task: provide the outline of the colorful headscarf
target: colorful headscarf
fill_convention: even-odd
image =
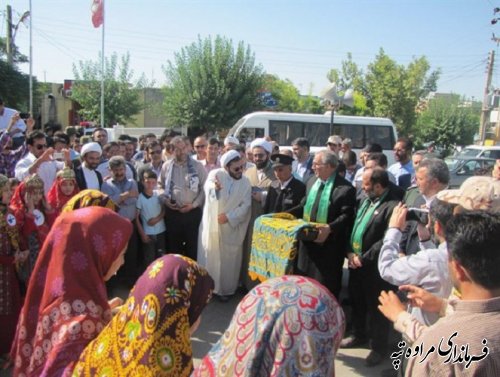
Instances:
[[[59,213],[63,207],[72,197],[76,195],[79,191],[74,172],[70,169],[64,169],[58,173],[56,179],[47,194],[47,201],[49,205]],[[62,182],[69,180],[73,181],[74,185],[74,189],[70,195],[66,195],[62,192],[61,188]]]
[[[248,293],[239,304],[227,330],[194,372],[194,376],[245,376],[249,377],[280,376],[334,376],[334,358],[345,329],[345,319],[343,311],[332,294],[323,286],[314,280],[305,277],[288,275],[265,281]]]
[[[117,212],[119,208],[113,201],[110,197],[98,190],[88,189],[81,191],[68,201],[63,207],[61,212],[67,212],[75,210],[81,208],[93,206],[98,206],[110,209]]]
[[[91,207],[59,215],[42,248],[30,281],[25,302],[21,314],[11,354],[15,366],[14,376],[66,376],[72,369],[80,354],[86,346],[104,327],[112,319],[103,277],[126,246],[132,233],[132,226],[130,222],[109,209],[97,207]]]
[[[195,323],[210,298],[215,283],[205,270],[189,258],[178,255],[169,254],[158,259],[150,265],[138,281],[120,311],[96,339],[91,342],[82,354],[72,376],[102,376],[106,375],[127,376],[173,376],[178,377],[189,376],[193,369],[190,336],[190,326]]]

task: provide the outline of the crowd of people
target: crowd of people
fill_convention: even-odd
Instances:
[[[457,190],[448,190],[449,172],[445,161],[423,151],[414,151],[412,141],[402,136],[394,146],[395,164],[389,165],[380,145],[369,144],[356,156],[349,139],[331,135],[323,150],[311,154],[307,138],[294,139],[291,149],[281,148],[272,140],[260,137],[247,144],[230,135],[223,140],[203,135],[193,139],[167,131],[160,139],[149,133],[137,139],[123,134],[118,141],[108,141],[106,129],[96,128],[91,138],[79,137],[72,128],[49,135],[34,128],[33,119],[23,121],[16,112],[8,112],[0,99],[0,115],[9,114],[0,138],[1,239],[0,262],[0,352],[6,365],[13,365],[15,376],[58,376],[131,375],[206,376],[333,375],[337,347],[360,347],[369,342],[368,366],[375,366],[390,357],[394,367],[391,372],[412,375],[497,375],[500,371],[500,332],[483,329],[500,318],[500,282],[496,270],[500,264],[500,159],[495,166],[491,177],[472,177]],[[248,273],[254,239],[254,224],[261,215],[286,212],[315,226],[314,239],[299,239],[292,274],[257,283]],[[212,294],[225,303],[240,289],[248,293],[240,303],[226,332],[193,373],[191,337]],[[343,302],[351,308],[351,321],[345,334],[346,322],[340,302],[345,261],[348,267],[348,298]],[[127,300],[107,297],[116,286],[133,288]],[[390,325],[403,334],[397,349],[390,349]]]

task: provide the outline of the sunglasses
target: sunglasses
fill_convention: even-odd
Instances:
[[[232,169],[234,172],[238,172],[243,170],[243,166],[240,166],[236,167],[232,168]]]
[[[160,150],[154,150],[156,151],[151,151],[150,154],[160,154],[163,152]]]
[[[199,148],[206,148],[207,145],[195,145],[194,148],[198,149]]]
[[[263,154],[255,153],[253,154],[254,158],[263,158],[267,155]]]
[[[48,147],[48,145],[46,144],[39,144],[34,147],[38,150],[41,150]]]
[[[329,146],[333,146],[336,147],[340,146],[340,144],[330,143],[328,143]]]

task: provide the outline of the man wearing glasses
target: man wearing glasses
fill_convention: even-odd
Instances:
[[[245,161],[237,150],[230,150],[220,157],[222,168],[213,170],[209,174],[204,187],[205,199],[202,222],[200,227],[201,241],[198,245],[198,263],[206,267],[215,282],[214,292],[222,302],[227,301],[235,292],[238,286],[243,250],[243,244],[251,214],[251,186],[247,177],[243,176],[243,169]]]
[[[342,140],[342,138],[338,135],[333,135],[328,138],[327,143],[327,148],[332,152],[338,157],[341,150]]]
[[[25,157],[18,161],[15,168],[15,177],[20,181],[31,175],[36,173],[40,176],[44,183],[44,193],[46,195],[56,178],[57,171],[63,169],[66,163],[67,166],[71,166],[71,162],[68,149],[63,150],[65,162],[58,161],[53,158],[54,150],[53,148],[48,148],[45,135],[42,131],[36,130],[29,134],[26,140],[29,152]]]
[[[194,158],[199,161],[202,161],[206,159],[207,155],[207,139],[203,136],[198,136],[194,141],[194,147],[196,155]]]

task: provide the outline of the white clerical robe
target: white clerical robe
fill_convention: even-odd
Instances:
[[[234,294],[238,286],[243,250],[243,243],[251,214],[251,186],[249,180],[244,176],[239,180],[233,179],[224,168],[213,170],[209,173],[204,187],[205,193],[205,201],[202,220],[200,224],[197,261],[201,265],[205,267],[215,282],[214,294],[222,295],[229,295]],[[218,217],[220,213],[225,213],[228,219],[226,224],[218,224]],[[222,187],[217,193],[215,189],[216,176]]]

